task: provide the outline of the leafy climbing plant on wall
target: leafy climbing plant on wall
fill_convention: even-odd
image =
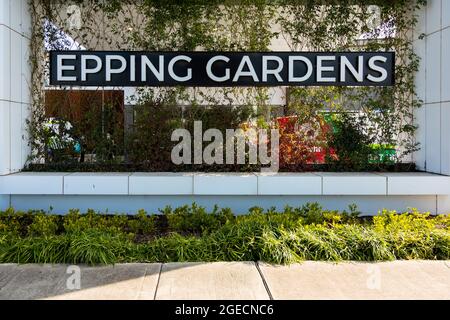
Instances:
[[[369,6],[366,1],[347,1],[281,0],[270,2],[264,0],[163,2],[154,0],[80,0],[74,1],[30,0],[33,28],[30,55],[33,100],[32,117],[28,120],[32,152],[29,163],[32,170],[181,170],[170,165],[171,136],[148,133],[159,128],[191,127],[192,121],[202,120],[220,128],[233,128],[244,125],[281,127],[284,123],[281,117],[289,117],[298,123],[292,132],[286,132],[284,149],[313,153],[314,145],[298,149],[314,130],[321,130],[318,146],[322,156],[287,156],[282,170],[355,170],[409,168],[398,164],[411,162],[411,154],[420,147],[415,141],[414,109],[421,105],[414,91],[414,76],[420,62],[412,49],[412,31],[416,22],[416,11],[426,3],[422,0],[373,0]],[[80,49],[101,50],[188,51],[268,51],[272,50],[313,51],[396,51],[396,83],[395,87],[361,88],[332,87],[312,88],[299,87],[271,89],[261,88],[142,88],[119,95],[100,89],[88,94],[78,88],[53,88],[48,85],[48,50],[68,50]],[[283,92],[286,102],[282,107],[270,104],[275,93]],[[201,166],[195,170],[225,170],[217,166]],[[227,168],[227,170],[256,170],[253,166]],[[153,146],[149,153],[133,146]],[[123,92],[123,88],[108,88],[108,90]],[[149,124],[150,119],[162,124]]]

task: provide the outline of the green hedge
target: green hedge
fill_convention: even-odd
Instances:
[[[339,261],[343,260],[376,261],[399,259],[450,259],[450,216],[434,216],[414,210],[400,214],[385,210],[375,217],[361,217],[354,206],[343,212],[323,210],[319,205],[314,203],[297,208],[287,207],[281,212],[252,207],[246,215],[235,215],[228,209],[214,209],[211,213],[195,204],[174,209],[167,207],[157,215],[148,215],[144,210],[133,216],[100,214],[91,210],[84,214],[75,209],[64,215],[47,214],[41,211],[31,212],[16,212],[11,209],[0,213],[0,263],[69,263],[110,264],[122,262],[224,261],[263,261],[282,264],[310,260]]]

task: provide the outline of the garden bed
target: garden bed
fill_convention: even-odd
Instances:
[[[27,172],[161,172],[161,167],[154,167],[150,164],[141,164],[107,163],[90,163],[68,162],[66,163],[30,164],[22,171]],[[395,164],[370,164],[363,167],[340,166],[335,164],[300,164],[280,167],[280,172],[374,172],[416,172],[416,167],[414,163],[399,163]],[[179,166],[168,164],[171,168],[165,168],[167,172],[261,172],[261,166],[255,165],[187,165]]]
[[[386,211],[375,217],[362,217],[354,206],[343,212],[323,210],[318,204],[310,204],[298,208],[286,207],[283,212],[267,211],[252,207],[246,215],[235,216],[229,209],[216,209],[211,212],[195,205],[174,209],[166,208],[157,215],[149,215],[143,210],[136,216],[99,214],[89,210],[85,215],[74,209],[65,215],[47,214],[43,212],[16,212],[12,209],[0,213],[0,263],[72,263],[105,264],[124,262],[224,261],[263,261],[277,263],[291,263],[306,260],[338,261],[342,260],[375,261],[402,259],[450,259],[450,216],[432,216],[414,211],[402,214]]]

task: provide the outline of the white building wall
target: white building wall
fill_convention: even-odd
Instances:
[[[416,138],[421,144],[421,150],[415,154],[415,160],[419,169],[435,173],[450,175],[450,55],[450,0],[428,0],[427,6],[418,13],[418,23],[414,35],[414,49],[421,59],[420,69],[416,76],[416,89],[419,97],[423,102],[423,107],[416,111],[416,122],[419,126]]]
[[[421,65],[416,77],[416,89],[419,97],[423,102],[422,108],[416,110],[416,122],[419,126],[416,137],[417,141],[421,143],[421,150],[415,153],[415,161],[419,169],[430,172],[446,175],[450,175],[450,0],[428,0],[426,8],[418,12],[418,23],[414,35],[414,49],[421,59]],[[437,196],[437,207],[439,212],[448,212],[450,208],[450,196]]]
[[[29,13],[27,0],[0,0],[0,175],[4,175],[19,171],[23,168],[29,153],[26,125],[26,120],[29,114],[31,99],[30,81],[31,73],[28,61],[31,30],[31,17]],[[0,196],[0,204],[5,205],[9,200],[9,196]]]

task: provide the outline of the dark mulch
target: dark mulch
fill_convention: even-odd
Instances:
[[[255,165],[180,165],[182,166],[170,165],[163,168],[147,164],[137,165],[139,164],[111,163],[90,163],[69,162],[65,163],[30,164],[22,171],[47,172],[161,172],[165,171],[176,172],[261,172],[261,166]],[[286,165],[279,168],[279,172],[309,172],[313,171],[334,172],[361,172],[365,171],[384,172],[415,172],[416,168],[414,163],[397,163],[395,164],[379,164],[353,165],[331,164],[308,164]]]

